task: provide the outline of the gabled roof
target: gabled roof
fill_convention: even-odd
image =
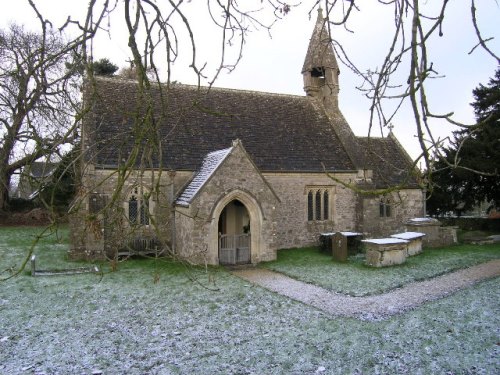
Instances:
[[[361,164],[362,168],[373,170],[373,181],[376,188],[385,188],[403,183],[408,187],[419,187],[413,173],[415,169],[410,158],[399,144],[392,133],[387,137],[382,138],[372,137],[357,137],[358,143],[364,155],[364,159]]]
[[[192,200],[215,172],[217,169],[231,152],[233,147],[232,147],[212,152],[206,155],[204,159],[201,167],[188,185],[184,189],[182,193],[176,201],[176,204],[183,206],[188,206]]]
[[[156,128],[148,128],[137,120],[137,115],[144,112],[136,81],[113,78],[96,78],[96,93],[91,92],[88,84],[85,93],[86,100],[95,99],[91,113],[84,119],[88,146],[87,160],[98,166],[115,168],[127,159],[135,143],[143,146],[137,159],[152,160],[150,167],[177,170],[195,171],[199,169],[206,154],[214,150],[223,149],[235,139],[242,140],[249,155],[261,172],[323,172],[323,166],[329,171],[354,171],[355,167],[334,129],[335,124],[330,121],[323,108],[308,97],[216,88],[207,89],[177,84],[152,88],[151,92],[154,106],[153,114]],[[146,144],[146,139],[154,140],[153,144],[161,144],[161,150]]]

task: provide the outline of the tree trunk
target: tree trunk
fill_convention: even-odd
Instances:
[[[11,177],[10,173],[4,170],[4,168],[0,167],[0,212],[4,212],[8,210],[9,208],[9,189]]]

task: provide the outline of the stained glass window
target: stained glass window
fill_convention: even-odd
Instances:
[[[307,193],[307,217],[308,221],[323,221],[330,220],[331,215],[330,212],[330,195],[331,189],[326,187],[317,188],[313,188],[309,189]]]
[[[384,197],[380,199],[379,206],[379,216],[382,217],[390,217],[392,213],[391,212],[391,203],[390,199]]]
[[[315,195],[315,217],[317,221],[321,220],[321,192],[318,190]]]
[[[140,223],[144,225],[149,225],[149,203],[147,199],[143,196],[143,199],[141,200],[140,215]]]

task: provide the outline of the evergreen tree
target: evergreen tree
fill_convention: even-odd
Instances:
[[[118,70],[118,66],[117,66],[110,61],[110,60],[106,58],[103,58],[99,60],[92,63],[92,68],[94,72],[96,75],[105,76],[113,76],[116,71]]]
[[[473,106],[477,123],[473,126],[454,132],[452,144],[444,150],[444,157],[435,164],[432,177],[434,188],[428,203],[429,213],[437,214],[452,210],[459,214],[477,204],[485,201],[491,203],[491,208],[500,206],[500,66],[493,77],[486,86],[481,84],[473,90],[474,100]]]

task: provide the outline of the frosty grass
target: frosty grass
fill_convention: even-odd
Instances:
[[[369,322],[346,318],[332,318],[311,307],[246,283],[221,269],[188,268],[168,262],[143,259],[120,264],[118,272],[95,275],[32,277],[25,272],[20,276],[0,284],[0,374],[317,374],[487,374],[500,373],[499,353],[500,331],[498,278],[487,281],[438,301],[426,304],[412,311],[381,322]],[[35,229],[0,228],[0,264],[3,278],[9,274],[6,270],[19,265],[28,248]],[[80,263],[65,262],[64,255],[68,245],[59,243],[52,237],[45,239],[35,249],[40,267],[79,267]],[[378,287],[361,290],[370,284],[370,278],[375,285],[385,279],[402,278],[399,266],[394,273],[384,270],[382,276],[372,269],[353,278],[354,287],[346,292],[364,294],[377,293]],[[333,265],[336,272],[329,275],[333,286],[336,282],[338,267],[351,268],[351,276],[364,269],[354,265]],[[446,264],[440,272],[449,272]],[[307,274],[307,265],[300,273]]]

